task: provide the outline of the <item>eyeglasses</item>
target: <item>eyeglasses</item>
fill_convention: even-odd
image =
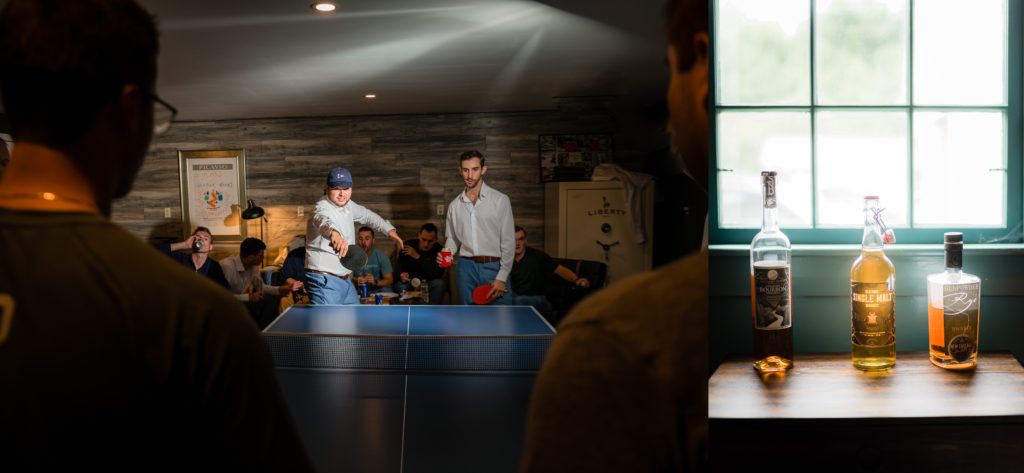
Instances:
[[[153,129],[154,135],[161,135],[169,130],[178,112],[177,109],[169,104],[154,93],[150,93],[154,103],[154,114]]]

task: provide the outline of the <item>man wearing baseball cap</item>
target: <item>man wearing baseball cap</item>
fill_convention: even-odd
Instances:
[[[324,194],[315,205],[314,210],[308,220],[306,239],[306,288],[312,304],[338,304],[353,305],[359,303],[359,297],[352,281],[352,271],[344,267],[339,259],[348,253],[350,243],[355,241],[354,221],[367,225],[395,240],[399,249],[403,248],[403,242],[393,225],[374,212],[351,200],[353,183],[351,171],[343,167],[333,167],[328,174]]]

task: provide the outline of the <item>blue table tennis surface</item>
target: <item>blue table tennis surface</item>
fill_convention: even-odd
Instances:
[[[309,454],[319,472],[516,472],[521,454],[526,415],[536,371],[413,371],[278,367],[278,379]],[[552,335],[555,331],[532,307],[518,306],[292,306],[264,330],[268,334],[288,334],[454,336],[527,336]]]

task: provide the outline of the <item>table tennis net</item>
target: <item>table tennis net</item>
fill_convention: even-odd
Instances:
[[[305,334],[281,334],[267,333],[263,335],[270,348],[275,366],[283,367],[358,369],[376,370],[467,371],[535,371],[539,369],[552,339],[552,335],[500,336],[437,336],[405,335],[385,336]]]

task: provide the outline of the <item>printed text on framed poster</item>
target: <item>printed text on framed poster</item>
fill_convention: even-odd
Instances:
[[[246,237],[245,228],[240,217],[242,203],[245,202],[245,187],[244,150],[228,150],[179,151],[179,164],[181,180],[183,223],[185,236],[189,236],[196,227],[201,226],[208,227],[216,242],[221,243],[239,242]]]

